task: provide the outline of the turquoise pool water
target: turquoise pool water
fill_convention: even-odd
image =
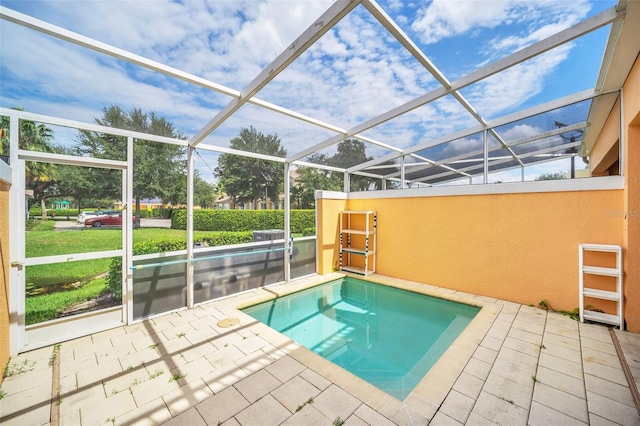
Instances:
[[[479,308],[347,277],[335,281],[243,309],[247,314],[287,336],[309,349],[401,400],[406,397],[478,312]]]

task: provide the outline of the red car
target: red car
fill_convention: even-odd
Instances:
[[[87,226],[97,227],[108,226],[122,226],[122,211],[104,211],[100,215],[86,219],[84,223],[86,227]],[[133,221],[135,222],[135,217],[132,217]]]

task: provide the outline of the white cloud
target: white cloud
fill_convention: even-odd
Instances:
[[[484,116],[495,116],[502,112],[520,105],[543,90],[545,82],[562,62],[568,57],[572,44],[566,44],[488,78],[477,83],[464,90],[468,92],[467,98]]]
[[[508,129],[503,131],[499,131],[500,136],[506,141],[513,141],[524,138],[532,136],[537,135],[544,132],[544,130],[538,127],[532,126],[528,124],[518,124],[508,128]]]
[[[518,0],[465,0],[459,1],[435,0],[417,12],[417,18],[413,23],[411,27],[419,36],[422,41],[428,44],[435,43],[445,38],[466,34],[471,35],[475,32],[485,29],[493,29],[518,23],[525,23],[530,33],[524,36],[516,37],[521,42],[525,40],[538,40],[550,31],[544,30],[545,26],[565,28],[583,18],[590,8],[587,0],[579,0],[567,2],[558,2],[554,0],[531,0],[526,2]],[[515,39],[511,42],[518,44]]]
[[[462,34],[474,28],[482,27],[487,28],[493,28],[509,19],[509,12],[511,5],[511,0],[495,0],[483,2],[473,1],[459,1],[435,0],[425,8],[418,11],[417,18],[413,23],[411,28],[420,34],[421,40],[425,43],[434,43],[444,38]]]
[[[239,90],[250,81],[331,5],[330,1],[211,2],[127,1],[88,2],[43,2],[29,12],[35,16],[105,42]],[[53,39],[2,21],[2,80],[11,75],[12,91],[0,93],[0,103],[18,102],[31,111],[88,121],[101,114],[102,106],[115,103],[127,108],[134,106],[166,116],[184,133],[194,134],[231,99]],[[360,6],[257,95],[264,99],[342,127],[348,128],[426,93],[438,86],[428,72],[402,49]],[[501,0],[482,3],[465,1],[444,3],[436,0],[421,10],[414,25],[428,41],[518,22],[527,23],[527,30],[507,38],[492,37],[492,42],[502,50],[514,49],[541,38],[550,32],[568,25],[580,15],[575,7],[548,0],[529,3]],[[482,113],[495,114],[521,104],[543,90],[543,80],[567,57],[568,49],[560,48],[469,88],[465,95]],[[454,99],[443,98],[369,131],[367,135],[404,148],[477,123]],[[225,147],[241,128],[252,124],[264,133],[279,133],[290,154],[328,139],[333,133],[250,106],[245,106],[206,140]],[[544,10],[567,10],[563,19],[548,20]],[[401,2],[394,0],[391,9],[406,12]],[[585,6],[583,0],[570,3]],[[17,86],[28,89],[18,93]]]

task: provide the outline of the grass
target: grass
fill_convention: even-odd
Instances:
[[[106,290],[106,283],[102,275],[108,272],[111,258],[66,262],[44,265],[28,266],[25,271],[26,283],[26,323],[31,324],[55,318],[56,314],[75,304],[97,297]],[[54,221],[29,220],[26,225],[25,252],[27,258],[115,250],[122,249],[122,230],[118,228],[83,228],[79,230],[54,230]],[[150,240],[158,240],[182,238],[186,241],[186,231],[162,228],[141,228],[133,230],[133,243]],[[194,239],[210,233],[205,231],[194,231]]]
[[[122,245],[122,231],[118,229],[101,229],[87,228],[81,231],[72,230],[68,231],[53,231],[53,221],[46,221],[35,224],[33,230],[26,233],[26,257],[34,257],[93,252],[120,249]],[[27,292],[32,295],[36,295],[44,293],[41,287],[84,281],[108,271],[110,258],[34,266],[27,267],[26,274]],[[186,238],[186,231],[169,229],[153,228],[134,229],[133,236],[133,242],[155,239]],[[38,290],[29,291],[34,288]]]
[[[72,262],[61,264],[55,264],[31,266],[26,268],[26,290],[28,296],[35,296],[47,294],[57,288],[55,286],[64,287],[65,284],[90,281],[91,278],[108,271],[110,260],[109,258],[101,259]]]
[[[32,371],[37,361],[30,361],[29,359],[25,359],[21,364],[13,364],[9,362],[5,367],[3,374],[3,378],[13,377],[14,376],[31,371]]]
[[[106,281],[101,275],[108,271],[111,258],[99,259],[30,266],[26,268],[26,323],[31,324],[53,319],[60,312],[73,305],[100,296],[106,289]],[[25,239],[25,249],[26,257],[50,256],[111,250],[116,250],[122,248],[122,230],[115,228],[104,229],[92,228],[85,228],[81,230],[54,231],[54,220],[46,221],[29,221]],[[151,239],[186,238],[186,231],[160,228],[133,229],[133,243]]]
[[[31,324],[48,320],[56,317],[56,314],[75,304],[95,298],[104,292],[107,288],[105,279],[101,278],[92,281],[76,289],[47,294],[46,295],[34,296],[26,298],[26,323]]]

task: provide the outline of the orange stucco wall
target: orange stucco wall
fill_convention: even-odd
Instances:
[[[338,200],[322,200],[319,204],[322,215],[320,273],[328,273],[338,264],[338,213],[340,209],[363,210],[376,210],[378,214],[377,273],[528,304],[536,304],[545,298],[553,309],[569,310],[578,306],[578,243],[585,242],[621,245],[623,249],[625,308],[626,327],[629,331],[640,332],[640,208],[640,59],[636,61],[623,86],[623,158],[621,162],[625,179],[624,189],[616,190],[468,195],[429,197]],[[607,174],[612,155],[617,154],[618,128],[615,124],[619,110],[617,105],[592,150],[592,167],[603,164],[600,173]],[[588,284],[596,287],[601,283],[597,279]],[[609,304],[601,307],[608,311],[613,307]],[[600,258],[606,262],[612,259]]]
[[[4,212],[0,216],[0,368],[4,369],[9,359],[9,309],[8,305],[9,289],[9,216],[7,213],[9,210],[9,185],[0,180],[0,212]],[[0,374],[0,384],[3,378]]]
[[[339,238],[339,212],[346,209],[346,199],[337,200],[335,199],[318,199],[316,208],[317,212],[317,221],[318,225],[317,242],[319,248],[318,253],[318,273],[323,274],[329,273],[338,268],[338,253],[336,250]]]
[[[620,116],[619,99],[615,104],[600,134],[589,155],[589,165],[592,176],[604,176],[609,175],[609,168],[619,159],[619,150]]]
[[[578,306],[578,244],[582,242],[622,245],[623,241],[623,217],[617,213],[623,209],[623,190],[603,190],[542,193],[519,193],[349,200],[345,208],[356,210],[376,210],[378,215],[377,246],[377,273],[526,304],[538,304],[543,298],[556,310],[570,310]],[[323,263],[330,259],[334,264],[337,257],[337,245],[333,250],[333,257],[329,256],[327,237],[337,235],[337,217],[341,202],[324,200],[324,225],[333,228],[321,230],[324,237]],[[327,221],[329,215],[334,215],[335,219]]]
[[[624,198],[624,245],[626,249],[624,255],[625,283],[625,312],[628,329],[640,333],[640,270],[640,60],[637,59],[623,87],[623,101],[624,119],[623,128],[626,134],[626,140],[624,146],[624,160],[623,173],[626,178]]]

